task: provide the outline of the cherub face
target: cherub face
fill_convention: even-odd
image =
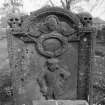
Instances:
[[[45,21],[45,22],[50,29],[52,30],[56,29],[58,23],[58,19],[55,15],[51,15],[47,17]]]

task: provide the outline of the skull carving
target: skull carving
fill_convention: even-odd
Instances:
[[[92,16],[88,13],[81,13],[79,14],[78,15],[80,20],[83,25],[83,26],[87,27],[91,26],[93,22],[92,21]]]
[[[21,25],[22,20],[21,19],[19,16],[12,16],[8,19],[8,23],[11,29],[12,28],[19,28]]]

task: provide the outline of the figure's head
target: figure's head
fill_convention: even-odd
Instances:
[[[56,29],[57,25],[59,22],[58,18],[54,15],[49,15],[48,17],[47,15],[45,22],[47,25],[49,29],[54,30]]]
[[[58,16],[52,15],[48,15],[50,16],[47,16],[45,21],[47,22],[51,22],[58,23],[59,21],[57,17]]]
[[[49,70],[53,72],[54,71],[58,69],[58,65],[57,65],[59,61],[57,60],[59,59],[53,59],[55,58],[51,59],[48,59],[46,63]]]

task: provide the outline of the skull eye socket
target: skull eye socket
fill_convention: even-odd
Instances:
[[[84,20],[87,20],[89,18],[85,17],[84,16]]]
[[[11,18],[10,21],[13,21],[13,18]]]
[[[18,21],[20,19],[16,18],[15,17],[15,21]]]
[[[89,19],[90,20],[92,20],[91,16]]]

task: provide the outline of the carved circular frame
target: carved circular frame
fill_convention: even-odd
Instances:
[[[47,34],[43,34],[37,41],[37,47],[36,47],[40,54],[46,57],[50,57],[50,58],[59,56],[63,54],[67,49],[68,48],[68,44],[66,38],[64,37],[60,34],[56,32],[54,32]],[[44,48],[43,43],[46,39],[50,39],[53,38],[58,39],[61,43],[62,44],[61,48],[60,48],[54,52],[46,51]]]

